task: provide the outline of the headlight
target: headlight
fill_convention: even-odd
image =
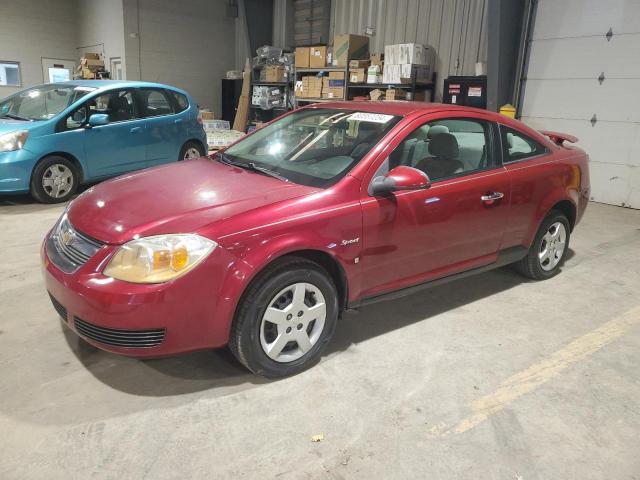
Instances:
[[[27,140],[28,134],[28,130],[22,130],[8,133],[0,136],[0,152],[5,152],[17,150],[22,149]]]
[[[103,272],[107,276],[133,283],[161,283],[177,278],[192,269],[207,257],[216,247],[218,243],[195,234],[175,234],[154,236],[133,240],[120,247]]]

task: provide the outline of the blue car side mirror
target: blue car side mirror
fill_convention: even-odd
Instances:
[[[105,125],[109,123],[109,115],[105,114],[94,114],[90,116],[89,121],[89,126],[93,127]]]

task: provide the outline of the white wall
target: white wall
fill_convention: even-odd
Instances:
[[[78,0],[76,46],[79,47],[78,57],[85,52],[94,52],[103,54],[107,71],[110,67],[110,59],[114,57],[120,57],[125,65],[125,51],[123,5],[123,0]]]
[[[200,106],[210,108],[220,115],[220,81],[228,70],[234,69],[236,64],[235,20],[226,17],[226,0],[185,0],[180,2],[169,0],[124,0],[124,34],[127,80],[139,79],[170,84],[188,90]]]
[[[75,0],[0,0],[0,60],[20,62],[22,87],[0,86],[0,99],[24,88],[43,82],[42,57],[72,60],[76,60],[76,36],[77,20]]]

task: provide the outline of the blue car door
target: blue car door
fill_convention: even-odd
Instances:
[[[134,89],[120,89],[107,92],[91,99],[87,102],[88,118],[93,114],[100,113],[108,114],[110,122],[105,125],[96,126],[84,129],[84,142],[86,161],[91,178],[115,175],[144,168],[146,164],[145,129],[145,121],[139,114],[134,95]]]
[[[178,161],[182,137],[181,131],[184,126],[184,121],[181,116],[174,113],[174,104],[166,90],[159,88],[141,88],[137,91],[140,98],[140,104],[146,123],[145,137],[147,166],[151,166]]]

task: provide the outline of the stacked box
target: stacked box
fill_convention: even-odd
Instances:
[[[310,55],[309,64],[310,68],[322,68],[326,66],[327,50],[327,46],[314,46],[310,47],[309,54]]]
[[[410,83],[414,75],[417,82],[427,82],[431,80],[434,69],[435,57],[434,49],[419,44],[409,43],[405,44],[386,45],[384,55],[383,83]]]
[[[310,64],[310,51],[309,47],[297,47],[295,50],[295,68],[309,68]]]
[[[350,83],[365,83],[367,76],[367,68],[350,68],[349,73],[349,79]]]
[[[361,59],[366,60],[369,56],[369,37],[349,34],[343,34],[334,36],[332,65],[337,66],[346,67],[351,59]]]
[[[85,79],[94,79],[102,76],[101,73],[105,71],[104,61],[101,59],[100,54],[87,52],[81,57],[79,65],[77,69],[80,74],[80,78]]]
[[[323,84],[322,96],[323,98],[334,99],[344,99],[345,85],[345,76],[344,72],[329,72],[327,85],[326,88]]]
[[[315,76],[303,76],[301,82],[296,82],[296,95],[303,98],[321,98],[322,90],[322,79]]]
[[[402,100],[406,100],[406,92],[400,89],[387,89],[385,92],[385,101]]]
[[[272,82],[270,83],[279,82],[285,82],[285,69],[284,65],[266,65],[260,72],[260,81],[265,82]]]
[[[278,107],[285,107],[286,103],[286,98],[284,92],[281,88],[268,86],[256,86],[253,87],[252,104],[266,110]]]

